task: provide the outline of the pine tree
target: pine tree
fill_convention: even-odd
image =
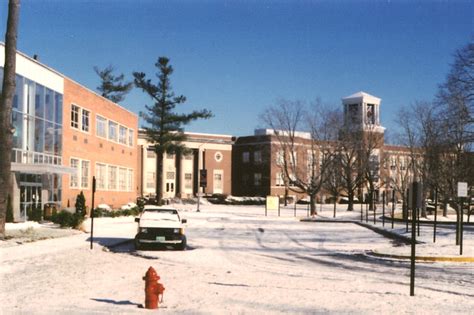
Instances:
[[[77,195],[75,205],[76,213],[80,214],[83,216],[85,215],[86,211],[86,204],[85,197],[82,191]]]
[[[173,68],[169,63],[169,59],[165,57],[159,57],[155,65],[159,69],[157,74],[158,80],[157,84],[153,84],[150,79],[146,79],[146,74],[142,72],[133,72],[135,86],[143,90],[154,102],[153,106],[144,105],[148,112],[141,112],[140,115],[147,124],[144,128],[147,139],[153,146],[157,157],[156,164],[156,199],[160,204],[163,196],[162,186],[163,174],[163,159],[164,153],[173,154],[185,150],[182,142],[186,140],[183,127],[192,121],[199,119],[207,119],[212,117],[212,113],[206,109],[198,111],[194,111],[188,114],[179,114],[174,111],[176,106],[185,103],[186,99],[183,95],[177,96],[173,93],[170,81],[170,76],[173,72]]]
[[[115,103],[118,103],[124,100],[125,95],[129,93],[133,86],[133,82],[124,82],[124,74],[116,75],[112,74],[115,70],[113,66],[109,65],[104,69],[100,69],[95,65],[94,70],[99,77],[101,81],[101,85],[96,88],[101,94],[104,97],[110,100]]]

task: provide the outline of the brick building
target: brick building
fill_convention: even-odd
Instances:
[[[182,144],[191,151],[187,154],[179,154],[173,155],[165,154],[163,166],[163,198],[171,198],[176,197],[189,198],[197,195],[198,191],[205,194],[231,194],[232,145],[233,141],[233,137],[228,135],[204,134],[200,133],[185,133],[188,139]],[[154,196],[156,185],[156,156],[151,145],[146,140],[145,134],[139,132],[138,144],[140,155],[140,165],[139,194],[145,196]],[[207,184],[205,188],[200,188],[200,183],[199,172],[204,169],[207,171]]]
[[[283,153],[278,138],[271,129],[259,129],[251,136],[239,137],[236,141],[233,148],[233,194],[238,195],[264,196],[269,195],[283,196],[291,183],[291,179],[286,181],[283,170]],[[363,92],[359,92],[342,99],[342,104],[344,111],[344,122],[345,132],[366,132],[370,131],[374,138],[374,148],[371,153],[370,162],[374,165],[376,190],[375,188],[376,197],[379,197],[382,191],[390,191],[399,187],[403,180],[411,176],[408,164],[410,151],[405,147],[384,145],[384,134],[385,128],[380,125],[380,107],[381,99]],[[313,150],[311,144],[311,134],[304,132],[295,132],[295,148],[292,154],[295,165],[294,170],[298,172],[298,176],[304,176],[315,157],[317,169],[321,162],[322,154],[319,149]],[[298,198],[304,198],[305,194],[292,192],[290,188],[289,195]],[[328,194],[323,189],[321,195]],[[365,186],[364,193],[369,189]]]
[[[138,119],[136,115],[109,101],[27,55],[17,51],[16,62],[16,88],[12,109],[13,136],[12,169],[13,191],[11,192],[15,221],[27,220],[28,212],[39,207],[43,208],[47,205],[54,205],[58,208],[70,206],[74,206],[76,196],[81,191],[85,193],[87,205],[90,206],[92,179],[94,173],[98,181],[96,201],[113,205],[120,205],[136,198],[137,190],[136,180],[138,163],[136,146]],[[0,65],[4,63],[4,44],[0,44]],[[3,68],[0,66],[0,79],[3,79]]]

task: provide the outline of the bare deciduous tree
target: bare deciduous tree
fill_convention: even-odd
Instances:
[[[338,131],[334,127],[334,123],[339,117],[335,111],[323,106],[319,100],[307,108],[301,101],[280,100],[277,104],[267,109],[261,116],[261,120],[272,129],[277,139],[282,160],[280,164],[284,177],[290,182],[289,189],[295,192],[307,194],[310,199],[311,215],[316,215],[316,195],[320,191],[328,176],[329,162],[335,151],[334,145],[329,140],[335,140]],[[305,136],[300,131],[306,131]]]

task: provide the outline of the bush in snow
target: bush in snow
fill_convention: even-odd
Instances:
[[[65,210],[62,210],[58,213],[53,213],[51,220],[55,223],[59,224],[62,227],[66,227],[79,228],[82,223],[84,220],[84,216],[80,213],[71,213]]]
[[[27,216],[30,221],[40,222],[42,218],[42,209],[40,204],[35,206],[33,205],[29,208],[27,210]]]

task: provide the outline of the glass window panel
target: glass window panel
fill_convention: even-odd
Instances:
[[[44,152],[44,141],[45,137],[44,130],[44,120],[36,118],[35,121],[35,126],[34,147],[34,151],[39,152]]]
[[[150,189],[155,188],[155,172],[147,172],[146,181],[146,187]]]
[[[119,126],[119,143],[124,144],[126,144],[127,138],[127,128],[123,126]]]
[[[54,94],[55,100],[55,107],[54,105],[55,111],[55,123],[62,125],[62,121],[63,113],[62,114],[63,108],[63,98],[61,94],[55,92]]]
[[[54,92],[51,90],[47,88],[45,90],[45,119],[50,121],[54,121]]]
[[[46,122],[45,127],[45,131],[44,148],[44,152],[46,153],[53,154],[54,152],[54,128],[53,123],[49,122]]]
[[[83,161],[85,160],[81,161],[81,187],[87,189],[89,186],[89,163],[91,162],[87,161]]]
[[[131,129],[129,129],[129,134],[128,132],[129,138],[128,142],[129,146],[133,146],[134,144],[134,131]]]
[[[79,160],[77,159],[71,158],[70,163],[70,165],[71,167],[76,169],[78,171],[75,173],[70,175],[70,187],[73,188],[77,188],[78,186],[78,178],[79,164]]]
[[[13,148],[22,149],[23,133],[23,115],[17,111],[13,111],[12,114],[12,124],[15,129],[13,136]]]
[[[105,190],[106,188],[106,165],[97,163],[96,166],[96,179],[97,189],[100,190]]]
[[[117,180],[117,167],[108,165],[108,189],[111,190],[116,190]]]
[[[119,168],[119,190],[122,191],[126,191],[127,189],[126,183],[127,175],[127,169],[123,168]]]
[[[107,120],[103,117],[97,115],[96,118],[96,135],[100,137],[107,138]]]
[[[59,156],[62,155],[62,126],[57,124],[54,124],[54,154]]]
[[[16,83],[15,94],[13,99],[13,103],[12,105],[13,109],[18,109],[19,111],[23,111],[23,77],[16,75]]]
[[[133,171],[132,169],[128,169],[128,173],[127,186],[127,191],[133,191]]]
[[[36,86],[35,95],[35,115],[36,117],[43,118],[44,116],[44,100],[45,88],[41,85],[37,84]]]
[[[36,115],[35,114],[35,82],[25,79],[26,92],[26,102],[27,106],[26,109],[28,114],[32,116]]]
[[[79,127],[79,116],[80,108],[77,106],[72,104],[71,107],[71,127],[74,128],[78,129]]]
[[[109,135],[109,140],[115,141],[116,143],[117,139],[117,134],[118,124],[114,122],[110,121],[109,122],[109,130],[108,137]]]
[[[82,109],[82,131],[89,132],[89,128],[90,112],[88,110]]]

